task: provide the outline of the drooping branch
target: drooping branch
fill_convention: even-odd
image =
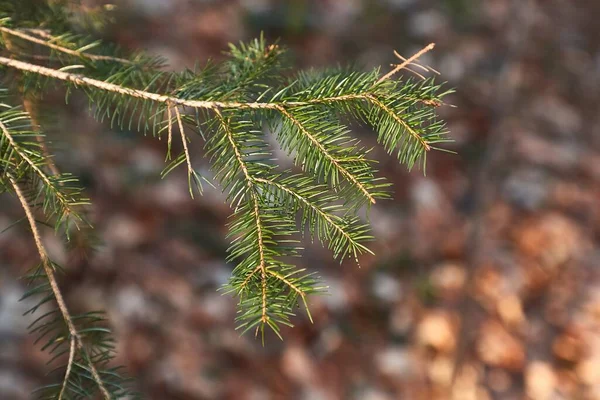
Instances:
[[[200,179],[193,169],[188,139],[184,130],[184,112],[196,111],[196,122],[203,135],[213,169],[234,211],[235,221],[229,225],[231,240],[228,259],[238,262],[228,287],[229,291],[240,295],[240,329],[263,328],[268,325],[279,335],[278,324],[290,324],[289,317],[300,298],[306,307],[306,296],[321,289],[315,286],[319,279],[284,261],[300,251],[296,238],[307,231],[329,247],[337,260],[372,252],[363,244],[371,239],[368,224],[353,214],[358,208],[388,196],[386,182],[379,178],[367,153],[350,134],[344,118],[366,122],[378,133],[377,140],[390,154],[398,148],[398,160],[410,167],[445,134],[443,125],[436,120],[434,111],[425,107],[438,105],[438,86],[427,80],[421,84],[392,82],[390,78],[401,69],[411,65],[425,50],[400,64],[390,73],[379,79],[379,71],[361,72],[346,70],[298,74],[293,81],[282,83],[273,49],[261,39],[248,46],[232,47],[231,61],[218,67],[177,73],[165,72],[154,64],[147,69],[132,56],[131,66],[110,65],[109,71],[100,63],[80,61],[87,72],[73,73],[69,57],[56,58],[65,67],[57,69],[0,56],[0,65],[23,71],[23,78],[48,78],[68,83],[68,87],[82,87],[94,103],[98,119],[109,117],[123,125],[124,118],[138,116],[138,130],[145,120],[145,131],[152,122],[154,135],[167,132],[167,160],[170,159],[174,129],[178,129],[184,150],[165,169],[164,175],[185,162],[189,178]],[[80,42],[53,37],[45,32],[7,30],[0,32],[50,48],[52,56],[59,52],[70,56],[100,61],[120,61],[87,53],[93,44],[75,49]],[[301,167],[302,173],[278,172],[267,140],[263,136],[263,123],[271,127],[276,140],[283,150],[295,155],[295,164]],[[35,158],[35,163],[45,171],[44,161]],[[303,214],[301,220],[296,219],[299,209]],[[79,371],[67,369],[67,376]]]
[[[32,211],[20,186],[11,174],[8,171],[6,174],[23,209],[26,215],[42,265],[45,274],[48,280],[54,297],[67,328],[72,341],[76,343],[77,348],[86,356],[91,374],[99,389],[105,399],[110,400],[111,397],[104,384],[104,383],[91,359],[87,353],[80,335],[74,324],[59,287],[46,250],[41,240],[41,237]],[[64,379],[65,382],[60,394],[62,396],[73,364],[74,356],[74,350],[73,345],[70,346],[69,362]]]
[[[261,219],[258,195],[254,186],[254,181],[248,170],[238,146],[229,127],[220,110],[216,107],[214,111],[220,123],[235,154],[235,158],[241,169],[247,184],[253,206],[253,214],[256,225],[257,233],[257,241],[259,256],[259,264],[249,275],[242,286],[242,289],[256,272],[260,270],[261,276],[261,290],[262,308],[261,321],[264,325],[268,321],[267,309],[267,272],[265,252],[265,245],[263,237],[263,223]]]

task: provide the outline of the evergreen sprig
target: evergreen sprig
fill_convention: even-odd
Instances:
[[[43,135],[35,130],[29,115],[20,108],[1,103],[3,110],[0,114],[0,190],[14,193],[23,208],[40,257],[40,264],[24,277],[31,288],[24,295],[22,299],[33,299],[36,303],[26,313],[37,317],[29,326],[31,333],[37,335],[36,343],[42,343],[42,350],[48,351],[52,357],[47,363],[53,368],[50,374],[56,381],[35,391],[38,399],[89,399],[100,393],[105,398],[121,398],[136,395],[124,386],[127,380],[120,375],[119,369],[108,364],[113,358],[113,340],[101,314],[93,312],[75,315],[69,311],[58,285],[57,277],[63,270],[58,264],[51,260],[42,242],[34,210],[39,210],[48,222],[53,222],[57,231],[62,231],[68,236],[72,221],[74,226],[85,221],[81,211],[82,206],[88,204],[88,199],[81,196],[82,190],[75,178],[68,174],[52,175],[49,165],[50,160],[44,152]]]
[[[234,212],[228,226],[230,244],[228,260],[236,264],[225,291],[239,295],[238,328],[264,333],[267,326],[280,336],[280,325],[289,325],[299,302],[308,310],[307,295],[325,290],[314,273],[297,268],[291,260],[301,254],[301,236],[324,243],[339,261],[371,252],[366,243],[372,240],[368,222],[357,216],[359,209],[389,197],[388,183],[378,175],[368,149],[362,146],[349,127],[359,122],[375,130],[378,143],[408,169],[425,161],[427,152],[446,140],[446,128],[435,112],[448,91],[432,79],[394,80],[392,76],[415,59],[411,58],[382,77],[378,69],[366,73],[345,68],[284,74],[284,50],[276,44],[269,44],[261,37],[247,44],[231,45],[225,61],[178,72],[165,71],[164,60],[139,53],[128,56],[114,47],[72,32],[64,25],[70,20],[67,13],[54,22],[45,19],[33,30],[31,20],[16,18],[17,13],[0,2],[1,70],[6,78],[10,71],[19,71],[18,88],[5,78],[3,83],[14,98],[32,90],[38,95],[48,89],[48,83],[64,83],[68,93],[80,89],[88,95],[93,115],[123,129],[134,129],[166,140],[167,165],[162,176],[183,165],[187,170],[191,195],[202,192],[202,181],[209,181],[194,168],[195,156],[190,151],[191,130],[200,134],[215,178]],[[86,202],[70,176],[44,173],[49,157],[29,138],[39,134],[27,127],[28,114],[8,105],[1,115],[0,162],[2,167],[0,180],[5,190],[15,192],[27,186],[24,208],[40,208],[60,225],[69,219],[81,219],[73,210]],[[71,324],[90,337],[99,334],[87,352],[70,357],[64,387],[73,387],[74,399],[91,382],[100,387],[90,367],[101,363],[103,371],[111,349],[105,331],[96,327],[97,315],[86,315],[71,320],[93,325],[89,328]],[[68,334],[56,312],[43,316],[33,328],[37,333],[56,332],[50,346],[57,345],[65,353]],[[293,158],[294,168],[283,169],[273,153],[273,137],[280,148]],[[28,294],[56,298],[45,283]],[[97,372],[107,391],[113,387],[107,372]],[[182,153],[171,156],[173,140],[181,141]],[[124,394],[116,389],[109,396],[118,397]],[[52,13],[60,13],[60,8],[52,7]]]
[[[15,107],[0,102],[0,164],[3,174],[0,180],[0,188],[4,191],[10,190],[11,184],[6,178],[6,174],[10,173],[17,181],[23,181],[27,183],[24,193],[30,205],[41,208],[50,221],[54,223],[56,230],[63,227],[68,235],[71,223],[76,226],[86,222],[80,211],[81,207],[89,203],[88,199],[82,196],[82,190],[79,186],[76,178],[69,174],[52,175],[48,170],[49,158],[44,154],[42,146],[43,135],[35,131],[28,114],[19,107]]]

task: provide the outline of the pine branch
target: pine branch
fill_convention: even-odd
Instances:
[[[41,194],[37,187],[38,182],[43,189],[42,200],[42,206],[44,210],[51,210],[56,218],[56,229],[72,220],[76,224],[85,221],[78,211],[78,207],[88,204],[88,200],[80,196],[80,190],[71,184],[75,181],[70,175],[62,174],[50,176],[42,170],[52,161],[44,152],[44,147],[41,147],[39,138],[37,143],[18,141],[32,136],[38,138],[40,135],[33,131],[16,129],[24,123],[29,127],[29,115],[16,108],[12,108],[0,113],[0,159],[5,165],[5,172],[13,171],[16,177],[23,175],[28,176],[32,183],[33,190],[30,196],[34,202]]]
[[[363,122],[377,132],[377,142],[390,154],[396,153],[399,162],[410,168],[445,139],[446,128],[434,113],[446,93],[431,79],[398,82],[390,78],[403,69],[413,72],[409,67],[425,68],[415,61],[433,45],[408,58],[381,78],[378,70],[366,73],[343,69],[299,73],[287,82],[282,73],[282,49],[275,45],[267,45],[262,37],[248,44],[230,46],[229,59],[220,65],[213,64],[177,73],[161,71],[162,61],[140,55],[124,58],[99,43],[65,33],[55,36],[48,32],[27,31],[0,26],[0,32],[49,49],[51,63],[63,68],[53,68],[0,56],[0,65],[21,71],[26,87],[42,90],[46,81],[62,81],[70,88],[83,88],[93,105],[95,117],[101,121],[106,118],[122,127],[135,128],[133,121],[137,117],[137,129],[145,133],[150,130],[159,139],[166,134],[166,165],[162,177],[180,165],[186,166],[190,193],[193,198],[193,183],[202,193],[201,178],[193,168],[186,128],[198,131],[203,138],[213,171],[233,210],[232,222],[228,225],[231,242],[228,259],[236,264],[226,290],[239,295],[238,324],[244,332],[255,328],[263,334],[267,326],[280,336],[280,324],[290,325],[294,307],[301,301],[308,310],[306,297],[323,289],[313,275],[285,262],[299,254],[298,238],[306,233],[329,247],[335,258],[357,257],[370,251],[365,245],[370,239],[369,225],[356,216],[357,209],[389,196],[387,182],[378,177],[368,153],[351,134],[346,122]],[[265,136],[272,133],[281,148],[292,156],[301,173],[281,172]],[[16,169],[14,154],[27,165],[27,169],[37,174],[10,145],[1,160]],[[171,161],[174,124],[179,130],[183,151]],[[89,54],[92,47],[108,55]]]
[[[366,100],[367,99],[380,109],[391,118],[395,120],[399,124],[416,140],[421,144],[426,151],[429,151],[431,148],[424,138],[419,135],[408,123],[399,117],[396,113],[375,97],[371,95],[365,95]]]
[[[261,323],[266,324],[268,319],[267,310],[267,287],[266,272],[265,245],[263,237],[263,223],[260,214],[260,207],[257,193],[256,192],[253,180],[244,161],[237,144],[234,139],[231,131],[227,123],[219,110],[216,107],[214,110],[221,125],[234,152],[236,160],[243,173],[245,179],[249,190],[253,208],[253,216],[256,224],[257,236],[257,244],[259,255],[259,262],[255,269],[250,273],[240,288],[240,290],[244,290],[248,282],[255,272],[260,271],[261,277]]]
[[[330,162],[335,170],[336,170],[349,181],[352,185],[356,186],[369,201],[370,203],[375,204],[376,202],[375,198],[365,186],[365,184],[360,182],[355,175],[349,172],[347,168],[343,164],[343,160],[334,157],[316,137],[316,136],[310,133],[302,123],[282,106],[278,105],[276,108],[291,124],[294,127],[307,139],[310,144],[318,149],[326,162]],[[299,157],[302,160],[298,161],[304,165],[306,164],[305,159],[308,152],[304,155],[300,153]],[[334,178],[332,173],[332,181],[337,184],[338,179]],[[299,146],[295,146],[297,150]]]
[[[333,253],[335,258],[344,259],[347,254],[351,254],[357,262],[360,254],[364,253],[375,254],[360,242],[372,238],[364,233],[369,229],[364,225],[360,225],[354,220],[343,219],[329,210],[340,209],[340,206],[324,205],[329,201],[334,201],[332,197],[325,195],[327,188],[323,186],[314,185],[313,181],[297,175],[293,175],[287,178],[275,180],[264,178],[254,178],[255,182],[266,185],[265,191],[279,191],[289,195],[290,197],[279,194],[277,198],[284,201],[284,205],[294,211],[298,209],[304,209],[303,224],[309,224],[312,235],[317,235],[323,244],[328,243]]]
[[[63,319],[68,329],[72,341],[74,341],[81,352],[89,359],[89,355],[84,347],[80,334],[75,327],[71,316],[65,303],[57,282],[46,251],[42,243],[35,219],[24,194],[21,188],[14,177],[9,172],[5,172],[26,215],[45,274],[50,284],[53,296],[58,306]],[[88,366],[95,382],[105,399],[110,400],[111,397],[94,364],[91,361]],[[74,352],[71,350],[69,357],[69,362],[65,376],[64,383],[59,396],[59,400],[61,399],[70,374],[73,363]],[[73,349],[73,344],[70,348]]]
[[[58,308],[41,315],[30,326],[31,333],[38,333],[37,342],[45,339],[46,343],[41,349],[49,351],[52,356],[50,364],[66,355],[68,359],[66,365],[55,368],[55,372],[61,374],[61,383],[49,385],[39,390],[40,398],[51,399],[86,399],[92,397],[96,387],[105,399],[120,398],[132,393],[121,387],[122,378],[112,369],[100,370],[112,358],[109,331],[97,325],[102,320],[92,314],[72,315],[67,307],[57,282],[56,274],[61,268],[51,261],[43,245],[33,212],[33,208],[42,208],[49,220],[56,219],[56,227],[72,218],[83,220],[76,208],[88,202],[79,196],[81,190],[73,185],[73,178],[64,174],[47,175],[44,171],[52,157],[38,139],[43,135],[33,128],[29,115],[18,108],[1,104],[5,111],[0,112],[0,185],[15,193],[25,213],[40,259],[40,265],[28,278],[32,283],[41,279],[42,283],[27,291],[23,298],[39,296],[39,301],[26,313],[33,313],[43,305],[55,302]],[[36,138],[35,143],[28,140],[32,137]]]

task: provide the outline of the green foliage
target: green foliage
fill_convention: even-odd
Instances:
[[[122,385],[127,381],[119,374],[119,369],[109,365],[113,357],[113,340],[101,314],[97,312],[90,312],[77,315],[65,315],[59,305],[59,300],[53,288],[54,275],[62,272],[62,268],[48,258],[43,250],[39,253],[43,261],[24,277],[30,287],[22,299],[35,298],[35,305],[24,314],[36,315],[36,319],[29,325],[30,333],[37,335],[36,342],[52,356],[48,364],[52,369],[49,374],[54,382],[36,390],[36,397],[40,399],[59,399],[61,392],[64,399],[90,399],[98,392],[98,385],[90,373],[91,364],[98,372],[105,386],[113,398],[134,398],[135,394]],[[44,152],[42,143],[43,136],[34,129],[29,115],[19,108],[0,102],[0,191],[18,191],[27,207],[40,210],[47,223],[54,224],[56,231],[61,232],[69,238],[69,231],[86,221],[81,214],[81,207],[88,204],[88,199],[82,197],[82,190],[76,179],[69,174],[52,175],[49,171],[49,158]],[[74,330],[69,330],[69,324],[73,324]],[[78,336],[75,342],[74,331]]]
[[[0,164],[3,174],[0,178],[0,191],[10,190],[10,185],[5,177],[8,172],[17,180],[25,183],[25,194],[29,203],[34,207],[41,209],[48,220],[45,222],[53,222],[56,229],[64,228],[65,234],[69,233],[70,224],[77,226],[86,221],[80,212],[81,206],[88,204],[88,199],[82,196],[82,189],[78,186],[77,179],[67,173],[53,175],[47,172],[48,158],[43,152],[41,141],[43,135],[34,131],[28,114],[19,108],[0,102]]]
[[[307,308],[307,295],[326,290],[314,273],[297,268],[291,261],[301,254],[301,237],[322,242],[339,261],[371,252],[366,245],[372,239],[368,222],[358,216],[359,210],[389,197],[388,183],[378,175],[368,150],[352,134],[350,127],[357,122],[374,129],[379,144],[408,168],[425,162],[427,151],[446,141],[444,123],[437,118],[436,110],[447,91],[431,79],[400,81],[380,78],[379,70],[361,72],[349,69],[284,73],[284,50],[261,37],[247,44],[231,45],[225,62],[177,72],[164,71],[164,60],[142,54],[125,55],[116,48],[74,33],[64,27],[72,18],[55,5],[45,11],[60,14],[56,24],[35,12],[30,20],[0,0],[2,48],[0,59],[1,82],[12,98],[43,94],[52,84],[63,83],[68,94],[79,89],[89,96],[91,113],[100,121],[110,121],[111,126],[134,130],[165,140],[167,165],[162,176],[181,166],[187,169],[191,195],[202,190],[203,177],[196,171],[188,146],[191,130],[201,135],[215,178],[233,211],[229,227],[229,261],[236,264],[225,291],[239,296],[237,321],[242,332],[252,330],[263,335],[267,327],[280,336],[280,325],[290,325],[297,304]],[[15,107],[2,105],[5,110],[0,113],[0,184],[3,190],[15,192],[21,186],[27,194],[25,208],[39,209],[63,231],[69,233],[70,221],[84,221],[78,210],[86,201],[71,175],[47,173],[52,157],[45,153],[42,136],[33,128],[28,114]],[[109,333],[98,325],[101,321],[96,313],[71,317],[83,343],[73,362],[63,365],[59,371],[72,370],[67,376],[68,398],[87,398],[90,388],[102,386],[90,371],[94,364],[112,398],[125,397],[126,390],[120,387],[118,375],[107,366],[112,350]],[[59,359],[69,351],[69,323],[64,313],[54,310],[39,317],[31,329],[47,341],[46,345]],[[58,298],[47,269],[38,268],[31,278],[43,281],[26,295],[39,297],[41,305]],[[294,167],[284,170],[273,154],[273,140],[294,160]],[[63,383],[43,389],[45,399],[58,394]],[[172,140],[180,141],[184,151],[171,157]],[[35,19],[45,30],[28,30]]]
[[[70,316],[82,340],[82,348],[75,347],[70,372],[65,382],[64,377],[69,364],[68,360],[72,337],[65,321],[58,308],[51,306],[51,310],[46,312],[37,317],[29,327],[30,333],[36,335],[36,344],[40,344],[42,351],[47,351],[52,357],[47,363],[52,369],[49,373],[54,382],[39,388],[34,392],[38,399],[57,399],[64,385],[63,398],[74,399],[92,399],[98,392],[97,384],[92,375],[89,366],[94,365],[112,398],[137,398],[137,394],[133,392],[127,387],[128,380],[121,375],[120,368],[109,365],[114,356],[114,343],[111,332],[106,326],[105,319],[102,312],[89,312]],[[26,276],[32,288],[27,291],[22,299],[35,297],[37,302],[26,314],[39,313],[42,306],[50,304],[54,297],[48,278],[40,264],[31,274]],[[53,263],[54,270],[60,270],[59,266]]]

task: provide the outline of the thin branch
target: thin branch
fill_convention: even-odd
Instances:
[[[350,173],[347,169],[343,167],[337,159],[331,155],[323,145],[292,115],[281,105],[277,105],[276,109],[292,122],[300,131],[304,135],[315,145],[328,160],[330,160],[337,170],[347,179],[357,187],[369,200],[373,204],[377,203],[372,194],[357,180],[355,176]]]
[[[167,160],[171,160],[171,154],[172,134],[172,114],[171,107],[167,106],[168,129],[167,148],[167,157],[166,155]]]
[[[285,277],[278,273],[270,269],[267,269],[267,273],[275,277],[283,282],[302,297],[306,296],[305,292],[303,291],[291,282]]]
[[[421,69],[422,70],[426,72],[432,72],[436,74],[437,75],[441,75],[441,73],[430,66],[429,65],[425,66],[415,60],[410,63],[410,64]],[[394,50],[394,55],[402,61],[407,61],[407,59]]]
[[[302,102],[275,103],[253,102],[229,102],[194,100],[187,100],[140,90],[128,88],[79,75],[73,74],[3,57],[0,57],[0,65],[4,65],[21,70],[81,85],[95,87],[99,89],[120,94],[163,103],[215,110],[216,109],[271,109],[289,115],[284,106],[293,107],[318,103],[331,102],[355,99],[367,99],[376,104],[387,112],[423,145],[426,150],[430,150],[430,146],[404,121],[371,94],[347,95]],[[373,197],[361,187],[371,202],[375,203]],[[432,101],[422,100],[426,104],[436,106],[439,105]]]
[[[38,134],[34,136],[37,142],[38,142],[42,150],[44,157],[47,162],[48,167],[53,175],[61,175],[53,160],[45,141],[44,140],[39,131],[39,124],[35,115],[33,102],[30,95],[25,95],[23,101],[23,107],[25,111],[28,114],[31,121],[31,129]],[[11,30],[7,28],[5,30],[0,26],[0,31],[5,41],[6,47],[10,52],[17,53],[19,52],[15,48],[14,43],[10,36]]]
[[[378,80],[377,83],[379,83],[388,79],[405,67],[410,64],[415,60],[422,56],[424,54],[431,50],[435,47],[435,43],[431,43],[425,47],[402,63],[398,65],[392,70]]]
[[[254,186],[254,182],[249,172],[238,147],[233,137],[232,133],[218,108],[213,109],[218,118],[234,151],[236,159],[240,166],[247,182],[251,198],[254,204],[254,210],[253,212],[257,229],[257,238],[259,253],[259,264],[253,272],[246,278],[246,282],[251,278],[258,269],[261,273],[262,310],[261,321],[265,324],[268,320],[267,311],[267,285],[266,268],[265,247],[262,229],[262,223],[259,210],[259,201]]]
[[[44,46],[56,51],[58,51],[75,57],[86,58],[96,61],[111,61],[129,65],[133,64],[130,60],[109,56],[91,54],[70,49],[27,34],[21,31],[15,30],[5,27],[0,27],[0,32],[6,33],[24,40]],[[54,40],[57,39],[51,36],[49,36]]]
[[[0,57],[0,65],[4,65],[9,67],[36,74],[64,81],[71,82],[77,85],[94,87],[106,91],[128,96],[164,103],[170,102],[175,105],[186,106],[197,108],[211,109],[220,108],[259,109],[275,109],[277,105],[274,103],[260,103],[256,102],[252,103],[210,101],[180,99],[176,97],[158,94],[136,89],[128,88],[76,74],[74,74],[4,57]]]
[[[26,215],[43,268],[64,321],[67,326],[70,336],[76,340],[77,346],[87,356],[87,352],[84,347],[82,340],[73,322],[59,287],[46,250],[42,243],[40,234],[32,211],[21,188],[12,175],[8,172],[5,172]],[[105,387],[100,375],[88,356],[88,362],[92,376],[102,394],[106,400],[110,400],[111,396]],[[66,372],[70,373],[69,368]]]
[[[51,35],[49,30],[47,30],[36,28],[26,28],[21,30],[26,31],[36,35],[42,38],[44,38],[48,40],[55,40],[54,36]]]
[[[64,378],[62,387],[57,400],[62,400],[62,399],[67,387],[70,375],[74,361],[75,350],[76,346],[76,341],[75,337],[71,337],[70,344],[69,357],[67,367]]]
[[[23,71],[37,74],[55,79],[73,83],[77,85],[94,87],[106,91],[133,97],[157,102],[194,108],[213,109],[217,108],[224,109],[268,109],[275,110],[282,106],[294,107],[322,103],[360,99],[364,99],[371,93],[344,95],[310,100],[302,102],[283,102],[279,103],[259,102],[228,102],[216,101],[188,100],[179,98],[136,89],[128,88],[76,74],[74,74],[4,57],[0,57],[0,64]],[[419,101],[428,102],[425,100],[414,99]]]
[[[181,115],[178,109],[178,107],[174,107],[175,112],[181,137],[181,139],[184,150],[188,171],[188,179],[193,173],[193,169],[191,164],[191,160],[187,143],[187,138],[185,134],[182,120]],[[168,146],[170,149],[170,138],[171,132],[169,132],[169,142]],[[190,193],[192,193],[193,198],[193,192],[190,188]]]

